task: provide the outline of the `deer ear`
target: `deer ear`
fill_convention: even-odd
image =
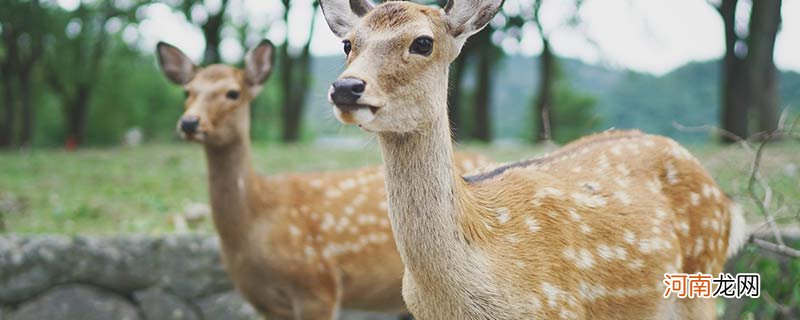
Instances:
[[[374,6],[367,0],[319,0],[323,13],[330,28],[338,37],[343,38],[360,20],[360,18],[367,14]]]
[[[273,53],[274,45],[268,40],[264,39],[257,45],[251,49],[250,49],[245,58],[245,74],[246,80],[252,87],[260,87],[266,81],[270,74],[273,63]]]
[[[444,9],[445,13],[445,20],[449,33],[456,39],[460,46],[465,42],[468,37],[478,32],[486,26],[502,7],[504,0],[449,0]]]
[[[193,78],[196,68],[193,62],[182,51],[175,47],[164,42],[158,42],[156,50],[159,63],[163,73],[165,74],[168,79],[174,83],[181,85],[188,83]]]

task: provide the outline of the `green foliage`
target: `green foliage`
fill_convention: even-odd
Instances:
[[[761,277],[761,297],[756,299],[747,298],[743,308],[736,319],[747,319],[751,317],[757,319],[790,319],[800,316],[800,259],[794,259],[780,256],[751,245],[744,248],[740,254],[736,264],[729,270],[734,273],[758,273]],[[800,247],[800,240],[787,243],[790,247],[796,248]],[[777,304],[788,307],[788,310],[782,310]],[[729,299],[726,303],[733,303]]]
[[[555,92],[553,113],[551,116],[551,122],[553,126],[552,139],[558,143],[563,144],[574,140],[580,137],[596,131],[598,127],[603,121],[601,117],[596,113],[595,108],[597,99],[590,95],[576,91],[567,81],[558,81]]]

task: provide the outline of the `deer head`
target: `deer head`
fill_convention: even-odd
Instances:
[[[186,140],[198,141],[207,145],[225,145],[249,135],[249,104],[260,92],[271,71],[273,46],[268,40],[263,40],[248,52],[245,58],[245,70],[225,65],[217,64],[199,68],[178,48],[163,42],[157,44],[157,55],[162,70],[170,81],[183,87],[185,94],[185,110],[177,124],[178,133]]]
[[[374,7],[365,0],[322,0],[321,5],[328,24],[334,33],[341,38],[347,59],[346,69],[330,88],[329,99],[334,105],[334,114],[344,124],[356,124],[368,131],[401,133],[413,131],[422,125],[445,115],[447,109],[438,105],[434,101],[446,101],[448,67],[458,54],[467,38],[482,29],[498,11],[504,0],[451,0],[445,8],[440,9],[403,1],[389,1]]]

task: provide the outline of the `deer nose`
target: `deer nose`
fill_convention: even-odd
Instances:
[[[181,131],[188,135],[190,135],[194,134],[199,126],[199,118],[195,116],[185,116],[187,117],[182,117],[180,121],[180,127]]]
[[[330,96],[334,104],[340,105],[349,105],[356,104],[356,102],[362,95],[365,90],[366,82],[360,79],[354,78],[342,78],[334,81],[332,85],[332,89]]]

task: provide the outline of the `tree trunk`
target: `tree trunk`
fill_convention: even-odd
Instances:
[[[534,104],[534,119],[536,127],[536,141],[541,142],[551,140],[552,126],[552,121],[549,121],[553,118],[552,107],[554,93],[556,60],[548,39],[543,39],[543,47],[542,52],[539,58],[540,62],[539,75],[539,85],[537,95]]]
[[[0,122],[0,148],[7,148],[11,146],[13,142],[13,129],[16,116],[16,102],[14,86],[14,66],[16,65],[17,51],[17,36],[13,31],[12,26],[3,23],[2,34],[2,38],[6,53],[2,65],[0,65],[0,72],[2,72],[3,84],[3,118]]]
[[[475,125],[474,126],[473,138],[482,141],[487,142],[491,141],[491,123],[490,108],[492,76],[493,52],[493,48],[490,42],[491,31],[487,28],[477,36],[480,37],[475,41],[482,43],[477,52],[478,56],[477,75],[477,83],[474,106],[473,108]]]
[[[20,72],[19,80],[21,115],[22,116],[18,144],[21,147],[30,147],[32,138],[33,116],[32,93],[31,88],[30,69],[25,72]]]
[[[71,150],[76,148],[83,143],[85,130],[88,107],[90,92],[89,87],[85,85],[79,85],[76,91],[75,97],[69,101],[66,101],[67,109],[67,134],[66,147]]]
[[[723,19],[725,35],[725,51],[721,71],[721,101],[720,110],[722,129],[742,138],[747,138],[749,134],[748,125],[748,100],[750,96],[747,92],[748,87],[746,83],[747,79],[744,59],[736,54],[736,47],[739,40],[735,30],[737,0],[722,0],[719,8],[719,13]],[[722,135],[722,141],[730,143],[736,140]]]
[[[12,77],[8,76],[10,74],[3,70],[3,117],[2,122],[0,122],[0,148],[7,148],[11,146],[13,142],[12,134],[13,132],[13,126],[16,115],[15,100],[14,96],[13,81]]]
[[[209,16],[206,22],[202,27],[203,32],[206,44],[203,57],[203,64],[206,65],[213,64],[221,62],[220,50],[221,36],[221,30],[224,24],[225,14],[228,0],[223,0],[219,12]]]
[[[461,139],[463,127],[461,119],[461,96],[463,92],[462,80],[464,75],[466,55],[462,53],[451,65],[451,69],[449,82],[448,99],[448,115],[450,122],[453,139],[457,140]]]
[[[777,129],[778,105],[779,101],[778,88],[777,70],[773,60],[775,41],[781,22],[781,0],[759,0],[752,3],[748,42],[748,55],[744,62],[749,66],[747,70],[751,96],[751,110],[758,115],[758,130],[762,132],[770,132]]]
[[[281,64],[280,76],[283,100],[281,119],[282,118],[282,142],[292,143],[299,141],[302,127],[302,121],[307,91],[310,84],[310,68],[311,64],[310,49],[311,42],[313,35],[313,27],[300,53],[297,57],[293,57],[289,51],[289,44],[288,31],[284,44],[280,49],[279,56]],[[311,25],[315,24],[319,3],[315,1],[312,5],[312,16]],[[286,9],[283,19],[288,23],[288,18],[289,2],[285,0],[284,5]]]

